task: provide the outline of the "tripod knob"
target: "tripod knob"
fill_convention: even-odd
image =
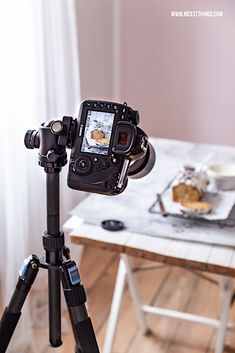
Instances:
[[[63,130],[64,130],[64,126],[63,122],[59,120],[56,120],[52,122],[50,128],[51,132],[56,135],[58,135],[62,134]]]
[[[54,150],[50,150],[48,151],[46,156],[48,161],[52,163],[55,163],[56,162],[58,157],[56,153],[55,154]]]
[[[30,149],[39,148],[40,142],[39,135],[39,131],[35,130],[28,130],[25,135],[24,142],[26,148]]]

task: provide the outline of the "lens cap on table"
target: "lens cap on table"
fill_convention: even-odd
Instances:
[[[124,229],[125,227],[123,222],[116,220],[105,220],[101,222],[101,226],[105,229],[111,231],[119,231]]]

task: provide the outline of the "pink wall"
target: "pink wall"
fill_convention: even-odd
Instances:
[[[120,87],[121,99],[138,108],[142,117],[142,123],[151,135],[205,142],[227,144],[235,144],[235,4],[235,0],[176,0],[120,0],[121,9],[120,24],[121,31],[120,38],[121,59],[120,64]],[[223,18],[174,18],[169,15],[172,10],[222,10],[224,14]]]
[[[113,70],[113,3],[109,0],[76,0],[76,6],[78,21],[78,35],[80,75],[81,95],[83,99],[91,98],[112,100],[113,80],[112,74]]]

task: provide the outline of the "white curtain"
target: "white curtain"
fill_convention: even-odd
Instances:
[[[24,258],[31,253],[42,254],[41,235],[45,227],[45,174],[42,168],[38,166],[37,150],[27,150],[23,143],[25,132],[29,129],[37,129],[40,123],[50,119],[60,118],[64,115],[76,116],[80,100],[79,70],[77,30],[77,22],[75,8],[75,0],[0,0],[0,247],[1,251],[0,262],[0,287],[1,301],[5,306],[9,300],[18,276],[18,270]],[[32,340],[32,310],[26,305],[23,311],[21,321],[10,347],[9,353],[17,351],[24,353],[30,346],[30,352],[39,352],[38,348]],[[79,198],[78,192],[69,190],[66,185],[67,170],[63,170],[61,181],[61,200],[62,222],[66,219],[67,213],[77,202]],[[43,291],[44,282],[39,285]]]

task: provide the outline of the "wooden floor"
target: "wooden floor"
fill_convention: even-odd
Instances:
[[[183,321],[159,317],[152,315],[147,315],[147,322],[153,334],[145,338],[140,332],[129,294],[128,287],[125,290],[113,353],[208,353],[213,352],[215,339],[215,330],[204,325],[190,323]],[[218,289],[216,285],[179,268],[166,267],[159,269],[145,271],[138,274],[142,297],[145,303],[156,304],[163,307],[215,317],[217,316]],[[116,254],[86,247],[80,267],[80,272],[89,300],[89,311],[97,336],[101,353],[104,339],[116,273],[118,265],[118,258]],[[63,346],[59,349],[43,348],[43,353],[55,352],[66,353],[73,352],[74,343],[70,327],[64,328],[67,332],[63,334]],[[224,352],[235,353],[235,331],[229,331],[226,338],[226,346]],[[47,342],[47,332],[45,328],[39,328],[35,333],[38,340],[42,346]],[[231,311],[230,319],[235,321],[234,306]],[[67,326],[67,321],[65,317],[63,323]],[[211,276],[214,280],[217,276]]]

